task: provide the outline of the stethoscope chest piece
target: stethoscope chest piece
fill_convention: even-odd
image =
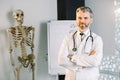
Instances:
[[[77,50],[77,48],[73,48],[72,51],[76,52]]]

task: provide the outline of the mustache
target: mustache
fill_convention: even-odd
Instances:
[[[85,23],[80,23],[81,25],[85,25]]]
[[[78,25],[81,27],[88,27],[88,25],[83,23],[83,24]]]

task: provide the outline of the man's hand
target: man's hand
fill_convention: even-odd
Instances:
[[[70,54],[66,57],[70,58],[68,59],[71,60],[73,55],[74,54]]]
[[[96,51],[94,50],[92,50],[89,55],[90,56],[96,54]]]

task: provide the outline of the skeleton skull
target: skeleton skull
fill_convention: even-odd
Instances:
[[[23,22],[24,14],[24,12],[22,10],[19,9],[13,12],[13,17],[20,26]]]

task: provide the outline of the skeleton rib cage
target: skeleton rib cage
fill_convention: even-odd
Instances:
[[[26,36],[24,36],[26,37],[22,36],[22,33],[19,28],[12,27],[11,30],[12,35],[14,40],[14,43],[15,47],[21,46],[19,45],[19,41],[23,41],[21,40],[24,39],[23,42],[26,46],[28,46],[32,47],[33,43],[32,45],[32,37],[34,37],[30,34],[32,34],[31,29],[32,31],[32,27],[24,27],[25,32]]]

